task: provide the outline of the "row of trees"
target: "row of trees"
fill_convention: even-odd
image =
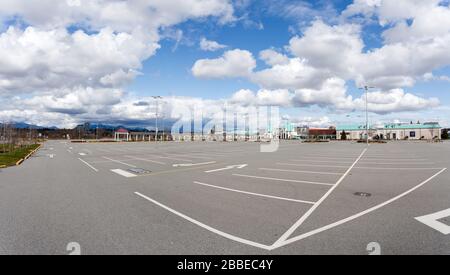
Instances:
[[[27,145],[35,143],[38,136],[37,131],[33,129],[17,129],[13,124],[7,123],[0,123],[0,153],[3,153],[11,151],[18,146]]]

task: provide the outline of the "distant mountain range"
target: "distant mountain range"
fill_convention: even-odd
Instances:
[[[118,126],[111,125],[105,124],[98,124],[88,123],[88,129],[91,130],[102,129],[112,131],[116,130],[121,128],[126,129],[130,131],[137,132],[144,132],[149,131],[148,129],[141,127],[129,127],[120,125]],[[80,125],[76,126],[78,127],[85,128],[85,125],[87,124],[82,124]]]
[[[102,129],[110,131],[113,131],[122,128],[126,129],[130,131],[139,132],[145,132],[149,131],[148,129],[141,127],[129,127],[120,125],[118,126],[111,125],[105,124],[100,124],[92,123],[84,123],[86,124],[81,124],[75,127],[74,129],[78,128],[82,128],[84,129],[88,128],[89,130],[94,131],[98,128],[98,129]],[[59,128],[54,126],[50,127],[46,127],[37,125],[30,124],[22,122],[14,122],[10,124],[7,125],[12,125],[13,128],[20,129],[28,129],[39,130],[48,129],[57,130],[61,128]],[[0,127],[4,127],[2,123],[0,123]]]
[[[37,130],[44,129],[58,129],[58,128],[53,126],[51,127],[47,127],[35,125],[29,124],[22,122],[14,122],[10,124],[7,124],[13,127],[13,128],[20,129],[33,129]],[[3,125],[4,124],[0,123],[0,127],[3,127]]]

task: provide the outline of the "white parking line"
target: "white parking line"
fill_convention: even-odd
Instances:
[[[299,203],[310,204],[314,204],[315,202],[300,200],[286,198],[268,195],[264,195],[264,194],[250,192],[234,189],[227,188],[213,185],[208,184],[195,181],[193,182],[196,184],[214,188],[228,191],[245,194],[250,195],[275,199],[280,200],[295,202]]]
[[[284,163],[276,163],[276,165],[290,166],[307,167],[319,167],[336,168],[347,168],[347,166],[341,166],[325,165],[316,165],[300,164]]]
[[[114,162],[128,166],[134,168],[136,168],[136,166],[130,164],[117,160],[116,160],[103,156],[103,158],[108,160],[112,162]]]
[[[274,244],[274,246],[278,245],[285,242],[295,231],[299,227],[303,224],[306,219],[321,205],[328,197],[344,180],[351,171],[356,165],[360,159],[361,159],[368,150],[367,147],[347,170],[342,176],[326,194],[310,208],[307,212],[278,239]]]
[[[314,174],[332,175],[342,175],[342,173],[324,172],[309,171],[297,170],[280,169],[266,168],[259,168],[259,170],[270,171],[287,172],[297,173]]]
[[[151,202],[156,205],[182,218],[213,233],[214,233],[223,237],[240,243],[259,248],[267,250],[271,250],[271,246],[266,245],[255,242],[235,236],[216,229],[198,221],[173,209],[146,196],[138,192],[135,192],[135,194],[146,200]]]
[[[316,182],[306,181],[296,180],[284,179],[276,178],[264,177],[248,175],[238,174],[233,174],[233,176],[234,176],[259,179],[277,181],[290,182],[299,183],[303,183],[317,185],[333,186],[335,184],[329,183]]]
[[[193,152],[189,153],[189,154],[201,156],[206,156],[211,157],[209,156],[222,157],[226,157],[230,155],[221,154],[217,154],[212,152],[210,153],[198,153]]]
[[[80,158],[78,158],[79,160],[89,167],[96,172],[98,172],[98,169],[97,169],[90,164]]]
[[[344,161],[328,160],[312,160],[308,159],[302,160],[293,159],[289,161],[300,162],[317,163],[333,163],[346,164],[350,164],[353,162],[349,161]]]
[[[166,165],[166,163],[152,160],[141,158],[130,156],[126,156],[124,157],[130,158],[135,160],[139,160],[141,161],[154,163],[162,165]]]
[[[311,231],[298,236],[287,240],[282,242],[278,242],[271,246],[270,250],[276,249],[287,245],[301,240],[336,227],[361,217],[377,210],[398,200],[404,197],[418,189],[426,184],[444,172],[448,168],[443,168],[443,169],[428,179],[418,185],[407,191],[385,202],[371,208],[349,217],[328,225]]]
[[[382,158],[372,158],[366,157],[361,160],[362,161],[367,161],[365,160],[374,161],[395,161],[412,162],[423,161],[427,161],[427,159],[400,159]]]
[[[215,164],[217,162],[215,161],[210,161],[212,162],[195,163],[190,163],[174,164],[171,166],[175,167],[185,167],[202,166],[211,164]]]
[[[346,156],[327,156],[313,155],[315,156],[302,155],[303,158],[314,159],[331,159],[338,160],[343,159],[354,160],[356,156],[352,157]]]
[[[191,153],[185,155],[181,154],[177,154],[167,153],[164,155],[171,156],[176,156],[174,157],[180,156],[182,157],[187,156],[191,158],[198,159],[212,159],[214,158],[201,156],[197,156],[190,154]]]
[[[115,173],[124,177],[129,178],[136,177],[136,175],[128,172],[121,169],[112,169],[111,171]]]
[[[248,164],[241,164],[239,165],[231,165],[223,168],[217,169],[206,171],[204,172],[207,173],[211,173],[223,171],[234,169],[242,169],[248,166]]]
[[[166,159],[181,161],[191,162],[194,160],[186,159],[177,158],[162,156],[152,155],[152,157]]]
[[[358,169],[373,170],[439,170],[444,168],[434,168],[430,167],[430,168],[425,167],[411,168],[407,168],[389,167],[361,167],[357,166],[359,167],[354,167],[354,169]]]
[[[360,164],[380,165],[430,165],[435,163],[433,162],[418,162],[414,163],[408,162],[410,163],[402,162],[374,162],[360,161]]]

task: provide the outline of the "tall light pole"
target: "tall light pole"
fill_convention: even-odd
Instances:
[[[365,92],[365,101],[366,119],[366,142],[368,146],[369,144],[369,124],[368,107],[368,95],[369,89],[374,89],[374,87],[370,87],[366,85],[362,88],[359,89],[366,91]]]
[[[156,102],[155,121],[155,142],[159,141],[158,140],[158,118],[159,104],[158,100],[163,98],[160,96],[152,96],[153,100],[154,98]]]

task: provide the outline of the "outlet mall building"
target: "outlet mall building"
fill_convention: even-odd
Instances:
[[[369,125],[369,139],[392,140],[426,140],[441,139],[441,131],[442,127],[437,122],[426,122],[428,123],[407,124],[397,123],[393,123],[382,125]],[[337,134],[337,139],[339,140],[343,139],[345,131],[346,139],[351,140],[366,139],[366,125],[344,125],[336,128]]]

